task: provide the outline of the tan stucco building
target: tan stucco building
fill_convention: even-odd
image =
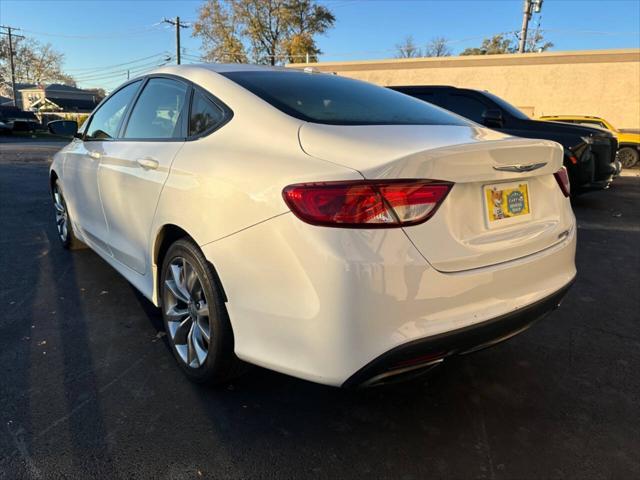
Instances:
[[[318,63],[290,65],[297,68],[308,66],[350,77],[368,81],[381,85],[446,85],[487,90],[505,99],[533,117],[558,114],[591,115],[604,117],[619,128],[640,129],[640,49],[554,52],[520,54],[377,60],[350,62]]]

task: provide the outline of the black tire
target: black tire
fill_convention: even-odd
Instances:
[[[618,150],[617,156],[621,163],[623,168],[631,168],[635,166],[639,161],[640,153],[636,148],[630,147],[623,147]]]
[[[52,197],[56,214],[56,227],[59,241],[64,248],[70,250],[77,250],[87,248],[85,244],[78,239],[74,233],[71,219],[60,182],[56,178],[52,190]]]
[[[239,375],[244,369],[244,364],[234,355],[234,337],[223,296],[216,281],[217,277],[202,253],[195,243],[187,239],[180,239],[170,246],[163,260],[160,275],[160,301],[165,329],[170,347],[178,363],[188,378],[197,383],[221,384]],[[174,281],[174,270],[181,261],[183,266],[185,260],[197,276],[197,280],[202,287],[199,292],[194,280],[194,293],[189,295],[189,303],[177,299],[169,285]],[[191,319],[192,325],[187,336],[186,344],[178,346],[180,334],[179,330],[189,328],[181,326],[194,314],[194,304],[198,309],[203,299],[208,309],[209,342],[205,342],[206,337],[202,333],[199,326],[205,322],[205,316],[196,315],[196,323]],[[189,342],[195,342],[193,329],[200,331],[198,344],[207,346],[206,358],[201,363],[196,357],[190,365],[189,353],[185,354],[185,347],[190,353]],[[170,312],[180,312],[185,310],[190,312],[186,317],[175,315],[170,316]],[[183,288],[187,288],[186,281]]]

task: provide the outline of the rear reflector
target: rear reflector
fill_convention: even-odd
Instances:
[[[566,167],[562,166],[561,169],[554,173],[554,177],[556,178],[557,182],[565,197],[569,197],[570,193],[570,183]]]
[[[285,187],[283,191],[283,198],[293,213],[302,220],[313,225],[356,228],[386,228],[413,225],[424,222],[434,214],[454,184],[448,182],[421,180],[406,180],[372,181],[362,180],[296,184]]]

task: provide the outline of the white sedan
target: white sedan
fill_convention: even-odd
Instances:
[[[237,374],[244,361],[315,382],[338,386],[374,385],[420,373],[451,355],[470,352],[515,335],[558,306],[575,275],[576,225],[571,208],[562,148],[555,142],[508,137],[409,96],[366,83],[318,72],[239,65],[189,65],[164,68],[124,84],[103,101],[51,164],[50,181],[60,241],[67,249],[86,244],[162,310],[169,344],[186,375],[194,381],[222,382]],[[69,121],[49,125],[53,132],[69,129]]]

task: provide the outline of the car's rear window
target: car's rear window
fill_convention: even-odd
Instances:
[[[285,113],[302,120],[317,123],[342,125],[469,125],[464,120],[426,103],[403,94],[367,83],[329,74],[311,73],[296,71],[238,71],[221,73]]]
[[[501,108],[506,111],[514,117],[523,120],[529,120],[528,116],[520,110],[503,99],[489,92],[483,91],[482,94],[483,94],[491,99]]]

